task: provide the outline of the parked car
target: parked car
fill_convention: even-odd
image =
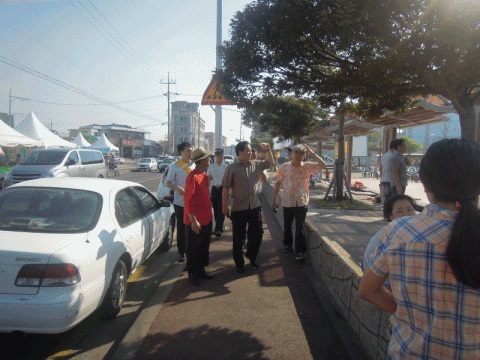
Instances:
[[[234,157],[230,155],[224,155],[224,163],[228,165],[229,164],[233,163],[234,161]]]
[[[159,200],[140,184],[119,180],[86,178],[81,181],[74,178],[44,178],[13,185],[0,192],[0,332],[59,333],[67,331],[98,309],[105,318],[114,318],[121,309],[125,298],[128,277],[155,251],[166,251],[171,247],[175,225],[174,209],[171,203],[165,200]]]
[[[157,163],[155,158],[147,157],[149,158],[141,158],[137,164],[137,170],[142,171],[148,170],[151,171],[155,170],[156,166],[157,168]]]
[[[9,172],[5,179],[5,186],[9,186],[13,184],[28,180],[46,177],[97,177],[106,178],[106,164],[102,153],[98,150],[86,149],[51,148],[49,149],[38,149],[32,152]]]
[[[119,164],[123,164],[126,163],[125,159],[122,157],[115,157],[115,163]]]
[[[164,159],[163,158],[162,162],[158,163],[157,166],[159,172],[163,172],[166,171],[166,170],[170,164],[176,161],[176,159],[172,157]]]

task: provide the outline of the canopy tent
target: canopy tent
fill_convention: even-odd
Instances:
[[[78,146],[81,147],[89,147],[92,145],[82,136],[84,135],[80,132],[79,132],[73,142],[74,143]]]
[[[31,110],[30,113],[14,128],[18,131],[25,135],[41,141],[43,146],[46,148],[59,147],[75,148],[78,146],[71,142],[67,141],[63,139],[46,128],[38,119]]]
[[[114,145],[109,141],[104,133],[103,133],[100,138],[99,140],[98,140],[90,146],[91,148],[100,150],[104,153],[114,152],[118,152],[119,148]]]
[[[22,145],[27,147],[38,146],[42,146],[42,142],[31,138],[22,134],[11,127],[2,121],[0,119],[0,146],[13,147],[13,146]]]

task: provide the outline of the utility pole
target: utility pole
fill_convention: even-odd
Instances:
[[[222,44],[222,0],[217,0],[217,23],[216,44],[217,48],[216,49],[216,70],[219,71],[222,69],[222,59],[221,55],[220,48]],[[218,148],[223,147],[222,140],[222,105],[215,105],[215,124],[216,146]]]
[[[10,87],[9,102],[9,115],[11,115],[11,89]]]
[[[175,80],[174,79],[171,83],[169,76],[169,71],[167,77],[167,82],[162,82],[161,80],[160,84],[167,84],[167,100],[168,102],[167,107],[168,111],[167,118],[167,147],[170,154],[170,156],[173,152],[173,150],[174,144],[171,144],[172,140],[171,134],[170,115],[170,84],[176,84]]]

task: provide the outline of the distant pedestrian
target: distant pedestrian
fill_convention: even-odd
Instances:
[[[178,261],[182,263],[186,261],[185,234],[185,229],[183,216],[184,212],[184,194],[185,182],[188,175],[194,168],[195,164],[190,163],[192,151],[192,147],[190,143],[184,142],[177,145],[177,150],[180,155],[180,159],[174,162],[169,165],[168,173],[166,179],[166,186],[173,190],[174,190],[174,198],[173,202],[177,224],[176,234],[178,251],[180,256]]]
[[[209,183],[209,179],[206,172],[210,163],[210,154],[204,148],[200,147],[192,151],[191,161],[195,163],[195,169],[191,171],[187,177],[185,184],[184,199],[184,222],[186,226],[186,242],[187,260],[186,269],[189,275],[189,279],[192,285],[196,286],[200,285],[200,279],[214,279],[213,275],[206,272],[205,267],[209,265],[209,254],[210,240],[212,229],[212,204],[210,198]]]
[[[251,160],[251,147],[249,141],[242,141],[237,144],[235,148],[237,159],[234,163],[228,166],[223,180],[222,209],[224,215],[229,216],[228,202],[230,189],[232,192],[232,199],[231,218],[233,230],[233,257],[238,273],[244,272],[243,245],[243,240],[247,234],[247,250],[244,256],[251,261],[250,263],[253,268],[258,268],[257,258],[263,235],[263,229],[261,211],[261,204],[259,180],[262,172],[267,169],[273,166],[274,162],[272,153],[269,144],[265,143],[260,144],[262,150],[266,152],[267,160]]]
[[[411,216],[416,214],[414,200],[410,196],[402,194],[396,194],[386,199],[385,204],[386,211],[388,214],[388,221],[392,221],[398,218],[406,216]],[[362,269],[365,273],[371,262],[379,244],[380,236],[383,232],[383,227],[369,240],[364,252],[362,264]],[[390,288],[390,282],[388,278],[384,285],[388,288]]]
[[[281,165],[276,175],[277,180],[274,187],[273,198],[273,203],[272,205],[274,209],[278,207],[277,198],[280,188],[283,188],[282,202],[283,208],[284,227],[283,252],[288,253],[293,251],[293,239],[292,228],[293,222],[295,219],[295,246],[296,260],[300,261],[305,259],[306,245],[306,241],[304,225],[308,210],[309,196],[309,185],[310,177],[313,173],[317,173],[322,169],[326,169],[326,164],[321,157],[313,152],[308,145],[303,145],[299,144],[292,147],[292,160]],[[306,154],[311,154],[317,163],[303,161]]]
[[[366,271],[359,285],[359,296],[391,314],[392,335],[388,347],[389,359],[477,359],[479,354],[480,304],[480,212],[478,206],[478,196],[480,192],[480,145],[464,139],[444,139],[431,145],[421,161],[419,175],[430,203],[420,214],[395,220],[386,227],[380,236],[380,241],[370,266]],[[385,289],[383,285],[389,275],[392,293]]]
[[[404,194],[406,189],[408,178],[405,159],[403,155],[406,151],[406,141],[403,139],[396,139],[390,142],[390,150],[383,155],[381,161],[381,184],[383,188],[383,193],[384,199],[395,194]],[[388,219],[388,215],[384,210],[384,218]]]
[[[325,177],[326,181],[329,181],[330,179],[330,172],[327,168],[325,171]]]
[[[215,228],[214,232],[216,237],[220,237],[223,232],[224,222],[225,216],[222,212],[222,184],[225,171],[228,165],[224,161],[224,150],[221,148],[217,148],[214,153],[215,155],[215,161],[208,167],[207,174],[211,182],[211,198],[213,209],[215,221]]]

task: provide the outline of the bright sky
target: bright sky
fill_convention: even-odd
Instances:
[[[13,1],[0,0],[0,112],[9,113],[9,94],[30,100],[15,99],[10,105],[17,125],[32,110],[46,126],[66,135],[68,129],[74,129],[81,125],[119,123],[151,131],[150,140],[166,139],[167,125],[158,125],[167,121],[167,77],[174,83],[170,85],[171,101],[201,102],[201,98],[212,77],[216,62],[216,34],[217,0],[113,0]],[[234,106],[224,106],[222,127],[229,144],[234,144],[240,133],[240,111]],[[229,38],[230,22],[233,15],[251,1],[243,0],[223,0],[222,35],[223,41]],[[200,115],[206,122],[206,131],[215,131],[215,115],[211,106],[200,106]],[[243,127],[245,137],[250,136],[250,129]],[[104,103],[114,103],[115,108]]]

